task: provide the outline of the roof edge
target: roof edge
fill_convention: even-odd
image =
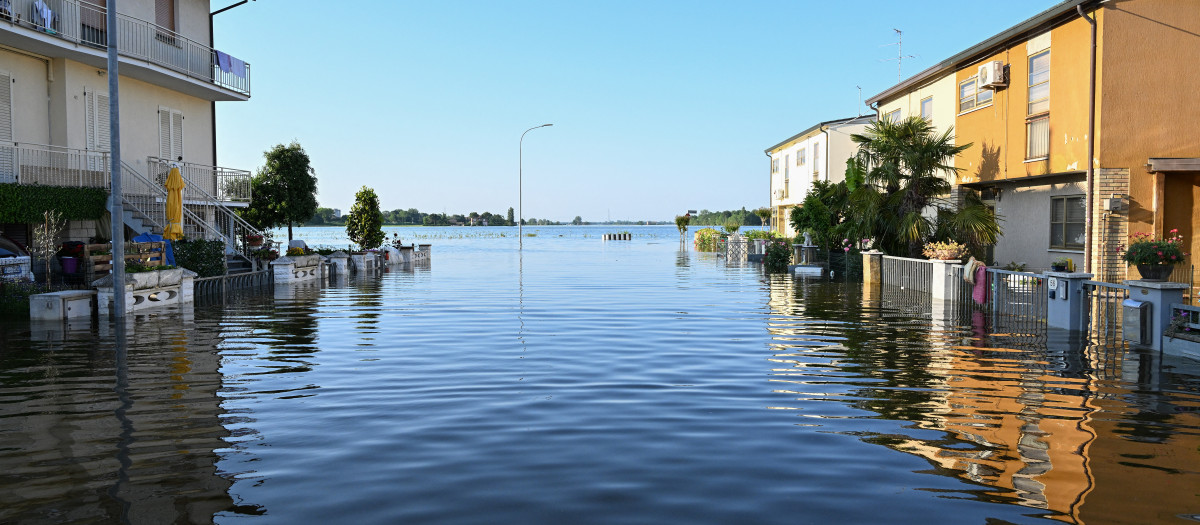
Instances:
[[[764,150],[764,153],[769,155],[769,153],[782,147],[786,144],[805,136],[821,128],[835,124],[841,124],[856,123],[861,120],[864,123],[873,121],[876,115],[858,115],[860,116],[850,117],[821,122],[806,129]]]

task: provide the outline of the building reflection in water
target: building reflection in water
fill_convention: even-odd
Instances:
[[[1145,515],[1147,523],[1200,513],[1200,502],[1195,497],[1196,482],[1186,475],[1200,470],[1199,398],[1194,394],[1200,384],[1200,364],[1183,360],[1165,363],[1158,354],[1128,350],[1118,343],[1096,344],[1060,333],[1033,330],[1027,321],[994,320],[969,308],[950,309],[945,316],[932,315],[928,298],[898,290],[861,290],[860,285],[839,285],[820,280],[779,276],[771,278],[769,307],[773,314],[768,327],[775,342],[771,380],[779,393],[793,395],[797,401],[836,401],[866,412],[866,417],[911,422],[906,432],[894,434],[858,433],[861,440],[925,458],[934,468],[928,473],[955,477],[987,488],[964,490],[964,496],[1046,510],[1046,516],[1077,523],[1102,522],[1113,515]],[[841,382],[841,395],[829,395],[829,381]],[[812,391],[818,383],[824,387],[819,399]],[[806,417],[814,417],[812,404],[805,404]]]
[[[235,502],[229,493],[231,478],[217,471],[218,451],[227,447],[230,433],[222,423],[219,330],[198,328],[190,306],[162,314],[130,315],[124,335],[108,324],[75,323],[71,325],[34,323],[28,336],[7,340],[0,355],[0,391],[6,400],[0,406],[0,485],[5,493],[0,522],[45,523],[70,522],[211,523],[217,513],[259,514],[260,508]]]

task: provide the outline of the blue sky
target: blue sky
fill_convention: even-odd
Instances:
[[[504,211],[517,207],[518,141],[523,130],[547,122],[555,125],[526,134],[524,149],[524,216],[557,220],[667,220],[688,209],[749,209],[769,205],[768,161],[762,150],[816,123],[859,113],[859,85],[865,99],[897,82],[895,27],[903,32],[905,78],[1055,4],[1053,0],[1008,0],[989,4],[985,16],[965,16],[962,1],[636,1],[361,1],[258,0],[215,16],[215,47],[252,63],[252,100],[218,103],[218,163],[224,167],[258,169],[263,152],[275,144],[299,140],[314,161],[321,205],[348,210],[360,186],[374,187],[384,209],[415,208],[428,212]],[[214,11],[235,0],[212,0]]]

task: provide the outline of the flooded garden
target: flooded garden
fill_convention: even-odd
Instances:
[[[133,315],[123,328],[103,323],[42,324],[0,319],[0,523],[810,523],[1033,523],[1183,523],[1200,521],[1200,362],[1127,348],[1118,342],[1059,337],[1043,330],[1000,331],[970,319],[937,322],[901,298],[864,291],[860,283],[764,274],[759,266],[693,250],[672,227],[530,227],[519,252],[514,228],[398,228],[400,238],[435,245],[431,262],[315,283],[270,287],[157,313]],[[310,245],[339,246],[338,229],[300,228]],[[632,241],[601,241],[601,235],[625,229]]]

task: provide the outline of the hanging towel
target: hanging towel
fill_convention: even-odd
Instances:
[[[245,63],[241,60],[231,56],[230,55],[231,69],[232,74],[240,78],[246,78],[246,70]]]
[[[53,12],[42,0],[37,0],[33,6],[36,12],[42,19],[42,25],[46,28],[50,28],[52,24]]]
[[[977,266],[974,272],[974,285],[972,293],[972,298],[976,304],[983,305],[987,303],[988,299],[987,267],[981,263],[976,262]]]
[[[218,66],[221,71],[227,73],[231,72],[231,57],[227,54],[223,52],[219,51],[215,51],[217,58]]]

